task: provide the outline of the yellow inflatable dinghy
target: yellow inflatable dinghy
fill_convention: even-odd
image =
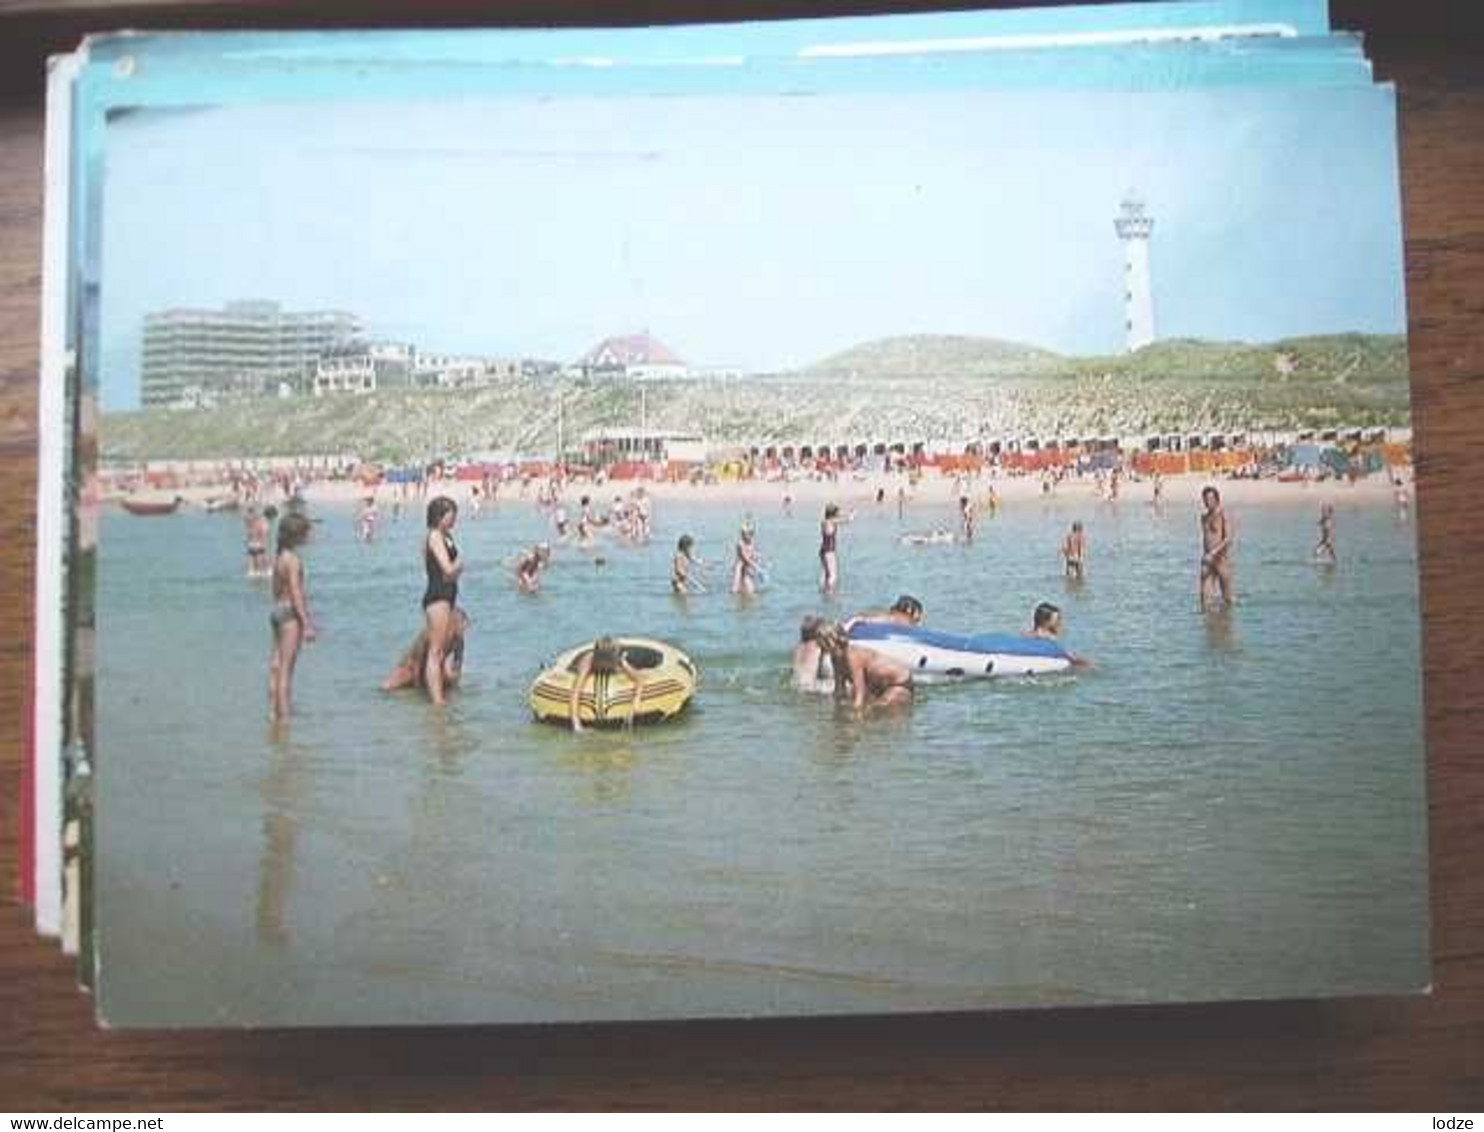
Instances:
[[[615,639],[625,660],[641,677],[637,703],[634,682],[625,672],[593,674],[584,683],[577,708],[583,725],[616,726],[628,723],[643,724],[659,722],[677,716],[688,706],[697,686],[697,670],[689,657],[675,646],[651,638],[623,637]],[[535,681],[529,693],[529,704],[538,721],[570,725],[571,692],[580,660],[593,649],[591,641],[562,653]]]

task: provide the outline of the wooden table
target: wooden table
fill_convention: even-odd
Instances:
[[[98,1032],[67,960],[36,938],[14,896],[19,770],[26,744],[34,516],[35,405],[41,206],[41,54],[73,45],[81,31],[133,26],[468,23],[469,7],[455,3],[185,3],[169,0],[123,5],[0,0],[0,595],[0,876],[0,1110],[76,1111],[247,1108],[840,1108],[1408,1108],[1439,1113],[1484,1106],[1484,618],[1484,502],[1470,493],[1484,482],[1484,45],[1451,26],[1467,5],[1334,0],[1335,26],[1365,30],[1379,73],[1401,87],[1410,325],[1424,616],[1435,990],[1421,999],[1078,1010],[969,1016],[503,1029],[155,1034]],[[852,10],[849,5],[790,0],[643,0],[622,6],[629,20],[817,14]],[[515,0],[481,10],[487,23],[617,18],[596,0]]]

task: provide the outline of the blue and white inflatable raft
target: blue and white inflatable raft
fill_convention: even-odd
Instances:
[[[850,630],[850,639],[908,667],[916,677],[944,680],[1042,675],[1069,671],[1073,666],[1073,656],[1055,641],[1000,633],[990,633],[967,636],[887,623],[858,623]]]

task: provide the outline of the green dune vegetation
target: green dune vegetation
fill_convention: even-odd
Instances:
[[[816,363],[804,372],[819,377],[883,376],[892,377],[920,376],[929,378],[1011,376],[1056,372],[1066,361],[1052,352],[1033,346],[994,338],[953,335],[913,335],[880,339],[860,344]]]
[[[1105,374],[1153,380],[1239,379],[1329,383],[1406,382],[1408,371],[1406,340],[1402,336],[1345,334],[1296,338],[1258,344],[1181,339],[1162,340],[1131,354],[1085,357],[1064,356],[1033,346],[999,339],[944,335],[900,336],[861,344],[809,367],[806,373],[824,377],[1079,377]]]
[[[799,371],[781,374],[632,381],[612,378],[526,377],[480,388],[391,390],[367,394],[237,401],[202,410],[163,410],[105,414],[101,427],[104,462],[347,454],[382,463],[491,453],[551,455],[560,435],[570,452],[589,429],[647,427],[702,434],[712,445],[875,441],[923,442],[943,447],[1008,437],[1135,437],[1174,432],[1245,432],[1350,426],[1405,426],[1410,422],[1406,342],[1401,337],[1349,334],[1290,339],[1262,345],[1184,340],[1164,340],[1130,355],[1067,358],[1039,348],[995,339],[935,335],[889,338],[857,346]]]

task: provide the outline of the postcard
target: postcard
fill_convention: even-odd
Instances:
[[[100,1019],[115,1026],[513,1022],[868,1013],[1419,992],[1429,981],[1421,680],[1394,91],[1356,84],[1186,89],[687,91],[659,96],[600,90],[143,108],[109,118],[83,412],[98,410],[95,708],[94,925]],[[1388,680],[1359,676],[1384,649]]]
[[[668,93],[742,89],[735,69],[745,62],[753,89],[859,89],[888,80],[894,63],[917,89],[959,89],[1044,84],[1152,89],[1206,84],[1276,83],[1317,86],[1370,80],[1357,36],[1317,36],[1328,27],[1324,6],[1308,0],[1261,0],[1257,3],[1232,2],[939,14],[673,28],[449,33],[138,35],[95,39],[76,57],[59,61],[50,86],[55,156],[49,160],[49,297],[42,384],[51,405],[70,380],[85,380],[97,367],[96,336],[80,329],[94,320],[98,301],[97,232],[105,116],[148,106],[356,95],[387,98],[476,92],[500,93],[613,88]],[[37,748],[69,752],[40,766],[35,777],[36,867],[22,881],[38,892],[37,926],[55,932],[63,913],[59,904],[61,785],[73,775],[57,771],[67,761],[88,769],[85,745],[60,742],[68,682],[61,639],[70,552],[43,529],[48,565],[38,572]],[[64,514],[64,472],[72,429],[65,424],[70,408],[43,414],[43,444],[63,458],[42,460],[39,506],[43,526]],[[69,129],[73,86],[84,72],[76,132]],[[708,75],[701,82],[656,77],[655,70]]]

